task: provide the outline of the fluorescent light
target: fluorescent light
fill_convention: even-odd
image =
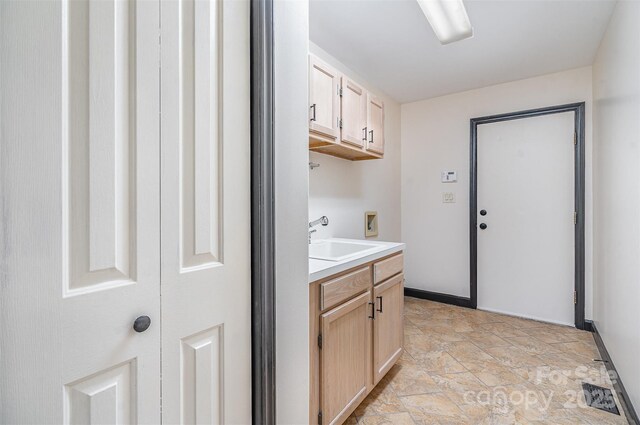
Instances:
[[[473,29],[470,22],[462,0],[417,0],[441,44],[447,44],[469,38],[473,36]]]

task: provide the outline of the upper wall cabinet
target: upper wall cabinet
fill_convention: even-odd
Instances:
[[[334,68],[310,54],[309,63],[309,148],[313,151],[351,160],[381,159],[384,152],[384,103],[345,75],[340,75]]]
[[[380,154],[383,154],[384,150],[384,106],[382,101],[373,95],[369,94],[367,97],[366,109],[367,123],[367,135],[366,150]]]
[[[338,138],[340,134],[339,121],[339,100],[340,80],[338,72],[317,58],[310,56],[309,63],[309,97],[310,101],[309,114],[309,125],[310,133],[329,142],[335,142]]]
[[[365,90],[347,77],[342,75],[341,80],[341,142],[350,144],[359,148],[362,148],[366,140],[367,122],[367,94]]]

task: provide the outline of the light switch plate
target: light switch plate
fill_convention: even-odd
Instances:
[[[443,192],[442,195],[442,202],[445,203],[455,203],[455,193],[451,192]]]

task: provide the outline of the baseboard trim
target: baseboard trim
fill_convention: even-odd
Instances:
[[[584,323],[584,328],[583,330],[590,332],[594,332],[594,328],[593,321],[589,320],[585,320]]]
[[[596,345],[600,353],[601,357],[608,371],[613,371],[617,378],[614,382],[614,388],[620,401],[622,410],[623,410],[630,424],[640,424],[638,417],[633,405],[630,400],[625,388],[612,360],[597,329],[597,328],[593,322],[589,321],[593,334]],[[586,321],[585,323],[585,329],[586,327]]]
[[[475,309],[476,307],[472,303],[471,299],[469,298],[446,294],[428,291],[412,288],[405,288],[404,291],[405,296],[428,300],[457,306]]]

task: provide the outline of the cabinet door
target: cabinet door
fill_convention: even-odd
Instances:
[[[322,424],[341,424],[366,396],[371,370],[371,325],[372,305],[370,305],[371,290],[343,304],[321,316],[322,341],[321,358],[321,398]]]
[[[399,358],[402,352],[404,334],[403,329],[404,282],[403,273],[388,280],[374,288],[374,301],[376,310],[375,314],[374,327],[373,361],[374,365],[374,384],[377,384]]]
[[[310,55],[309,64],[309,97],[310,101],[309,116],[309,126],[310,130],[333,139],[337,139],[339,134],[339,128],[338,124],[339,116],[339,77],[337,71],[314,56]]]
[[[376,97],[369,94],[367,100],[367,141],[366,145],[367,150],[382,154],[384,153],[384,105],[382,101]]]
[[[342,77],[341,116],[342,121],[341,136],[341,141],[361,148],[367,139],[367,94],[365,90],[345,76]]]

